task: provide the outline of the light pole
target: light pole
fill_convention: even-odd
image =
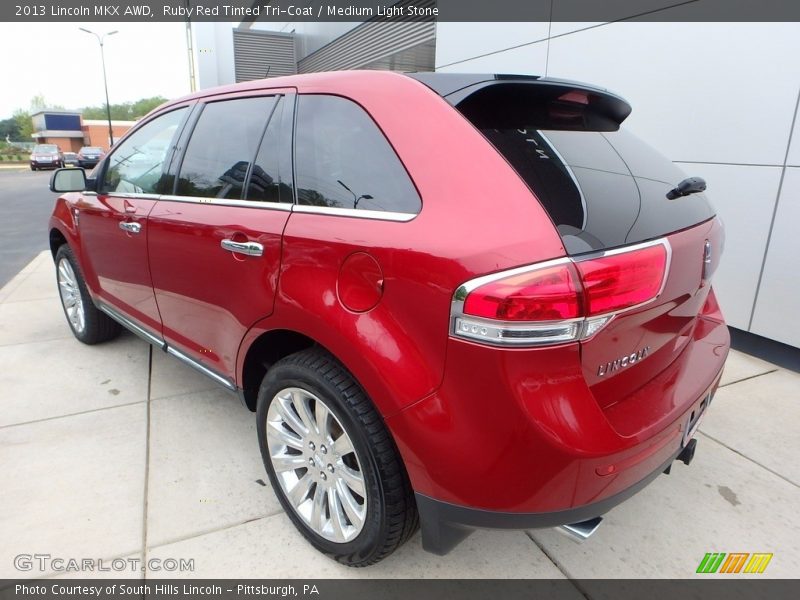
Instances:
[[[102,36],[92,31],[81,27],[80,30],[93,35],[97,38],[100,47],[105,93],[107,114],[109,141],[109,146],[113,146],[114,143],[109,100],[105,65],[104,54],[104,37],[113,35],[119,32],[116,30],[103,34]]]

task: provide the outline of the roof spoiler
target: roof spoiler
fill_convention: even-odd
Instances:
[[[604,89],[579,82],[534,76],[516,75],[477,75],[442,73],[412,73],[408,75],[429,87],[461,112],[478,128],[513,128],[532,127],[539,129],[583,131],[616,131],[631,112],[631,106],[626,100]]]

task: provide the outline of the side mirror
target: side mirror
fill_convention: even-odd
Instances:
[[[51,177],[49,186],[50,191],[59,193],[70,192],[77,192],[87,190],[87,179],[84,169],[80,168],[62,168],[55,171]]]

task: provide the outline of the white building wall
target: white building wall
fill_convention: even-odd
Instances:
[[[238,24],[227,22],[192,22],[193,43],[197,85],[198,89],[202,89],[235,83],[235,70],[232,29]]]
[[[643,137],[692,175],[702,176],[709,182],[708,194],[726,226],[727,242],[724,257],[714,282],[729,325],[800,347],[800,321],[791,317],[800,302],[800,239],[795,223],[800,220],[800,123],[795,121],[800,85],[800,23],[632,23],[438,23],[436,70],[455,72],[485,72],[539,74],[594,83],[618,93],[630,101],[634,111],[624,125]]]

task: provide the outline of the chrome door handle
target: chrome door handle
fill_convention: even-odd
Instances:
[[[263,245],[256,242],[237,242],[230,239],[224,239],[219,243],[222,249],[233,252],[250,256],[263,256]]]
[[[138,234],[141,230],[141,224],[136,222],[131,222],[121,221],[119,224],[119,228],[127,232],[132,233]]]

